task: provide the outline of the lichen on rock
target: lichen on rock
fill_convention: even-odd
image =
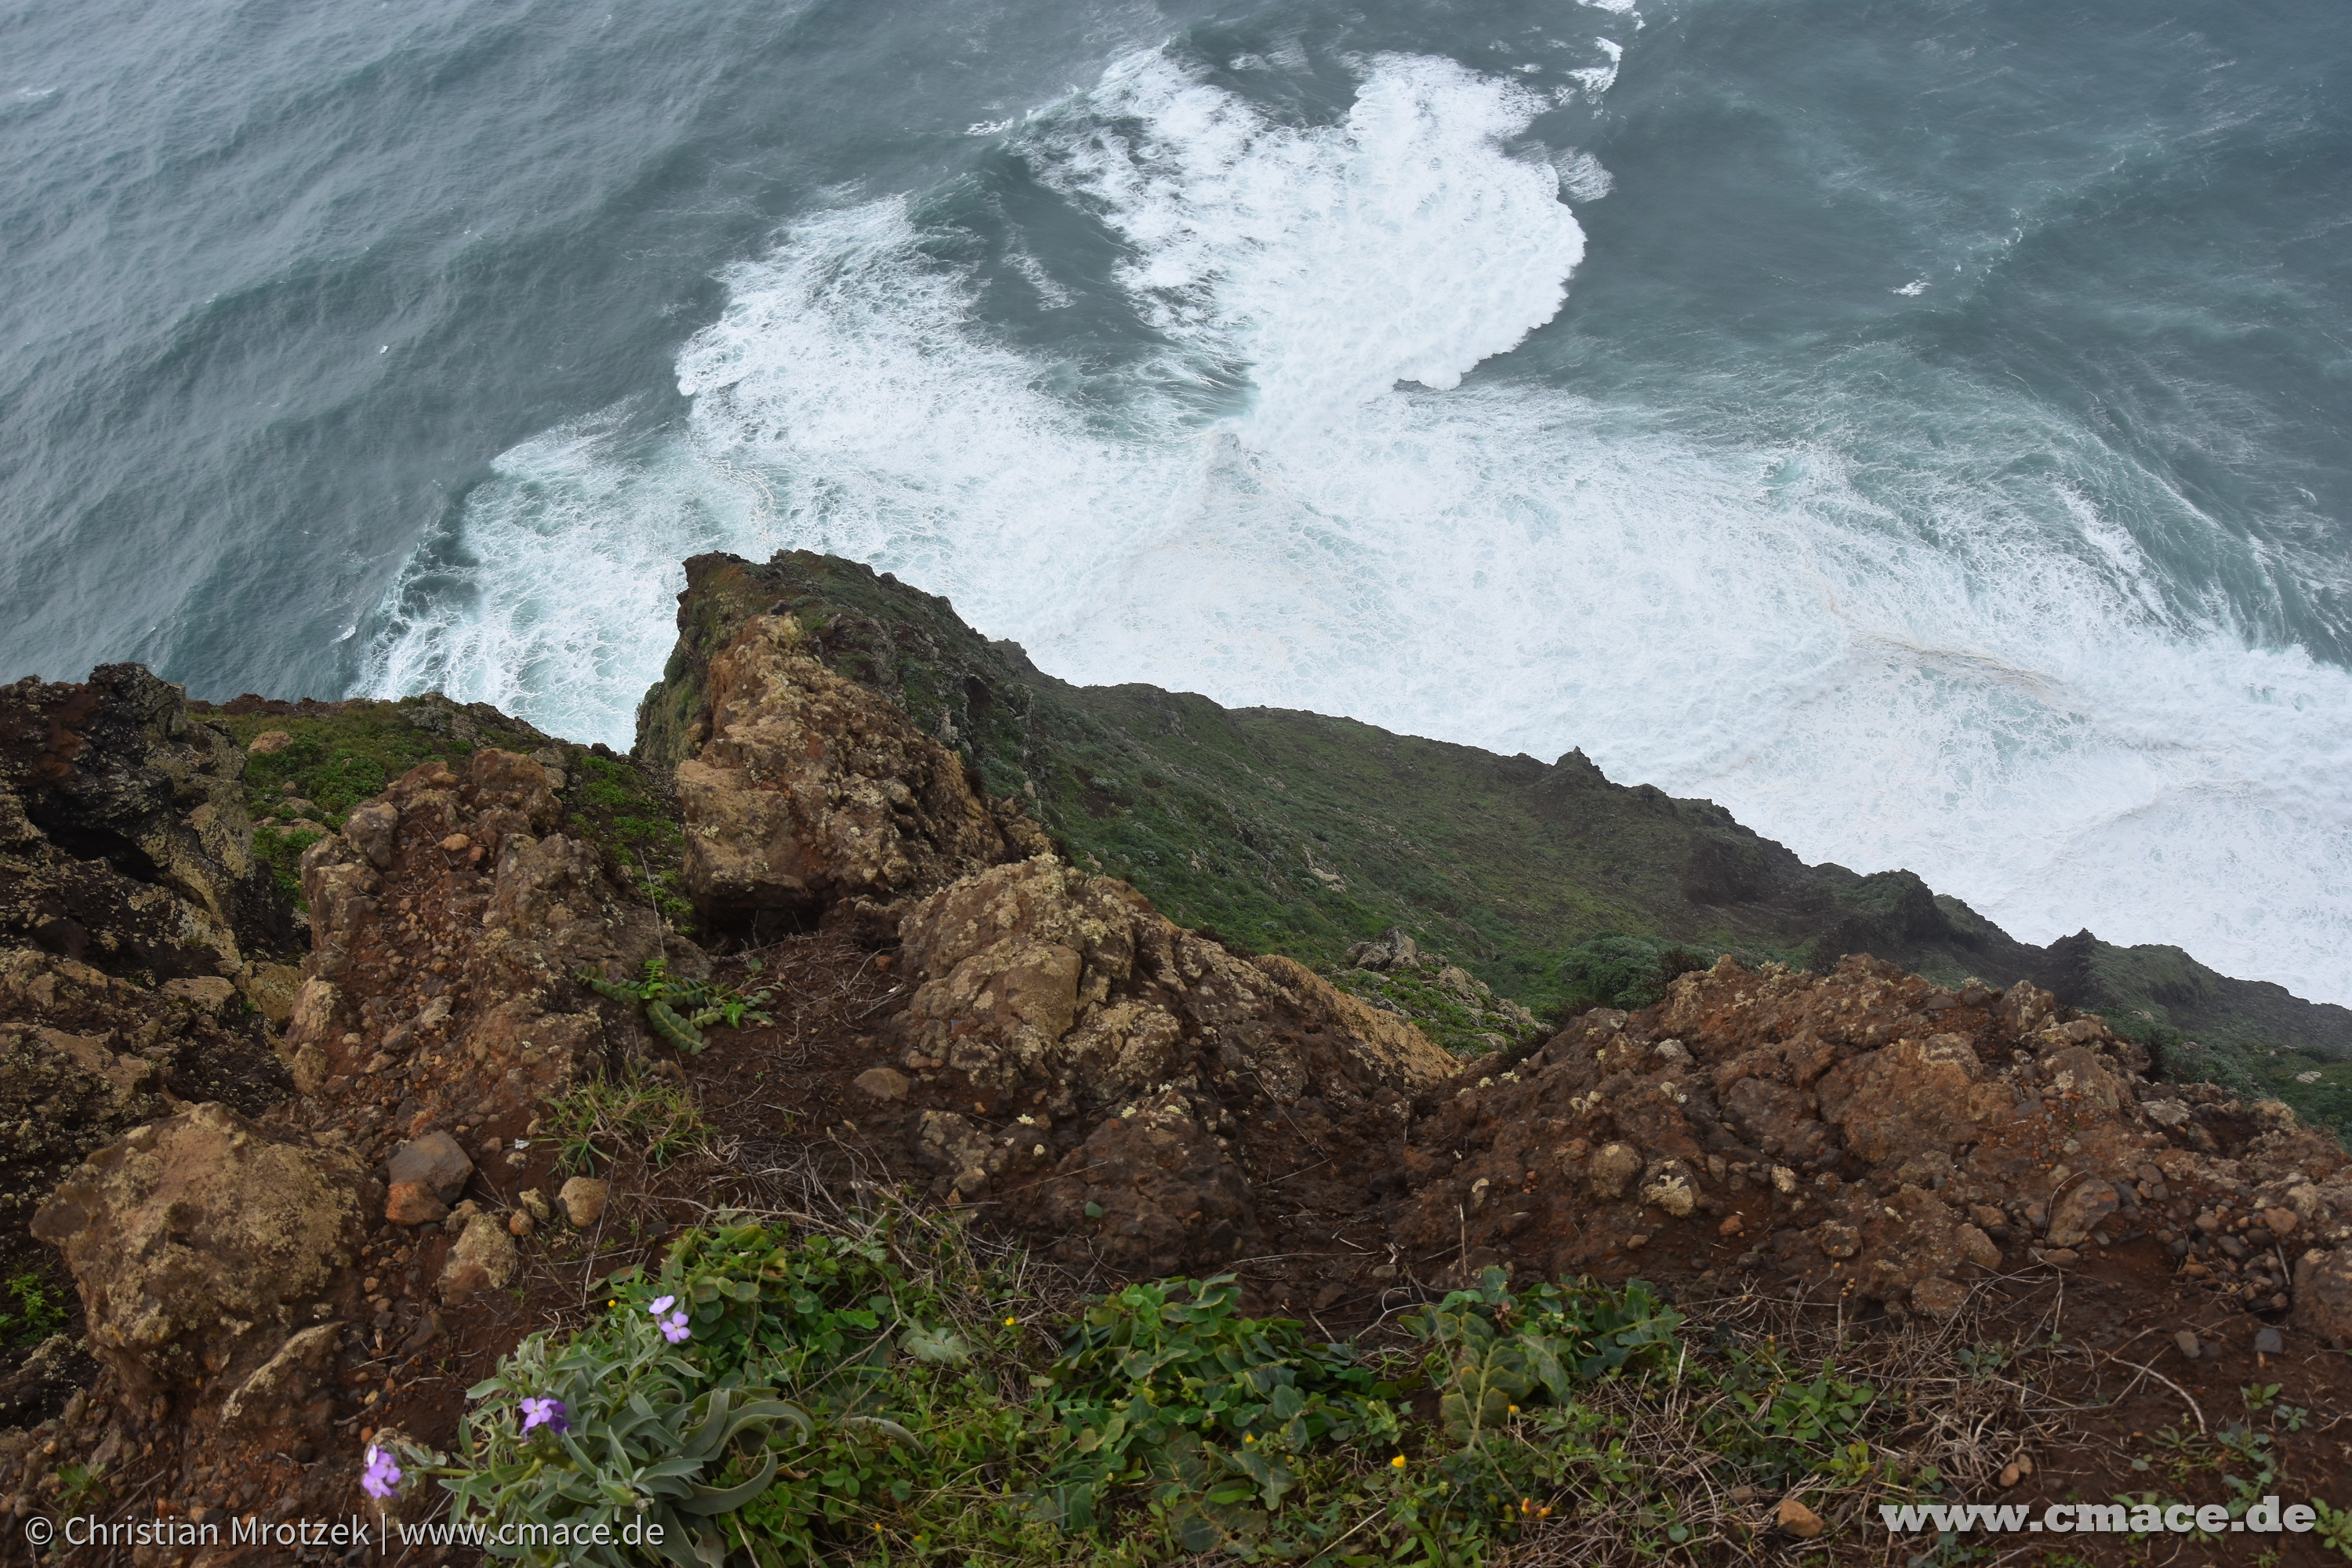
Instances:
[[[207,1103],[133,1131],[99,1152],[58,1187],[33,1221],[33,1234],[62,1249],[85,1307],[91,1352],[134,1394],[196,1405],[218,1401],[299,1334],[354,1310],[358,1293],[350,1273],[364,1229],[370,1177],[351,1153],[275,1136],[224,1107]]]

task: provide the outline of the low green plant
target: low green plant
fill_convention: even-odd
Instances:
[[[1602,931],[1567,952],[1559,969],[1570,996],[1600,1005],[1632,1010],[1652,1005],[1663,998],[1670,984],[1683,973],[1709,967],[1715,955],[1645,936]]]
[[[544,1332],[525,1340],[491,1377],[467,1391],[474,1407],[461,1424],[457,1464],[414,1448],[408,1457],[448,1480],[453,1526],[478,1521],[508,1542],[492,1552],[534,1564],[588,1562],[622,1568],[638,1545],[681,1568],[722,1563],[730,1546],[724,1519],[766,1490],[778,1470],[778,1449],[805,1444],[815,1426],[805,1410],[738,1377],[716,1376],[666,1335],[663,1314],[631,1301],[594,1331],[558,1348]]]
[[[103,1480],[107,1467],[102,1464],[77,1463],[63,1464],[58,1471],[59,1504],[65,1510],[71,1512],[82,1510],[102,1500],[108,1491]]]
[[[674,1242],[657,1269],[626,1269],[608,1281],[605,1312],[568,1342],[531,1340],[478,1388],[458,1458],[423,1456],[472,1518],[545,1524],[665,1507],[682,1531],[678,1568],[742,1560],[769,1568],[844,1560],[1131,1564],[1215,1552],[1231,1561],[1459,1565],[1483,1562],[1553,1515],[1606,1518],[1628,1561],[1675,1555],[1727,1539],[1692,1513],[1693,1463],[1753,1481],[1900,1497],[1939,1484],[1932,1468],[1911,1474],[1865,1438],[1883,1402],[1829,1365],[1797,1376],[1771,1346],[1691,1352],[1679,1313],[1643,1283],[1536,1282],[1515,1289],[1499,1268],[1401,1321],[1402,1341],[1377,1350],[1313,1340],[1296,1320],[1246,1316],[1233,1278],[1135,1283],[1060,1316],[1058,1336],[1035,1331],[1047,1312],[1021,1303],[1019,1261],[980,1262],[954,1224],[888,1208],[846,1235],[801,1235],[724,1213]],[[1666,1410],[1705,1447],[1664,1457],[1644,1414]],[[562,1400],[573,1432],[525,1431],[525,1400]]]
[[[15,1303],[15,1310],[0,1311],[0,1338],[16,1345],[35,1344],[64,1326],[69,1316],[60,1299],[52,1293],[37,1273],[26,1269],[10,1277],[5,1287],[8,1299]]]
[[[619,983],[585,971],[576,977],[580,983],[611,1000],[642,1005],[652,1030],[683,1052],[698,1055],[708,1044],[700,1030],[719,1024],[739,1028],[746,1023],[769,1024],[773,1019],[761,1009],[772,999],[772,990],[764,987],[749,994],[716,984],[673,978],[664,958],[646,959],[641,981]]]
[[[2335,1551],[2347,1559],[2352,1559],[2352,1509],[2339,1509],[2315,1498],[2311,1503],[2317,1516],[2313,1538],[2316,1544]]]
[[[1063,1352],[1045,1375],[1045,1404],[1066,1440],[1051,1473],[1049,1510],[1055,1521],[1077,1529],[1093,1525],[1114,1488],[1139,1485],[1184,1528],[1196,1513],[1221,1533],[1239,1533],[1254,1522],[1235,1511],[1254,1500],[1271,1511],[1298,1482],[1291,1459],[1322,1445],[1363,1440],[1392,1445],[1399,1431],[1398,1388],[1339,1343],[1309,1344],[1296,1320],[1247,1318],[1239,1313],[1240,1288],[1231,1276],[1210,1280],[1134,1284],[1090,1306],[1068,1331]]]
[[[599,1161],[611,1163],[625,1149],[635,1149],[651,1164],[664,1165],[698,1147],[709,1130],[693,1098],[677,1085],[635,1072],[588,1079],[546,1106],[541,1113],[541,1131],[559,1143],[558,1163],[566,1173],[592,1173]]]
[[[271,878],[287,899],[299,908],[308,909],[300,886],[299,866],[303,852],[327,836],[323,829],[313,827],[265,826],[256,829],[253,845],[255,858],[268,868]]]

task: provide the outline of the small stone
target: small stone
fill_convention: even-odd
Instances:
[[[506,1227],[509,1235],[519,1239],[529,1237],[533,1233],[534,1224],[532,1216],[528,1213],[519,1209],[508,1215]]]
[[[436,1287],[445,1304],[457,1305],[488,1289],[503,1288],[514,1279],[520,1261],[512,1238],[494,1215],[478,1213],[470,1218],[443,1268]]]
[[[602,1179],[579,1176],[568,1179],[560,1190],[558,1197],[571,1224],[576,1227],[585,1228],[597,1223],[604,1212],[609,1199],[609,1183]]]
[[[426,1185],[419,1182],[397,1182],[389,1188],[385,1215],[386,1219],[395,1226],[413,1226],[437,1221],[446,1216],[449,1211]]]
[[[2300,1216],[2294,1210],[2283,1207],[2274,1207],[2263,1211],[2263,1221],[2275,1236],[2283,1237],[2292,1234],[2300,1223]]]
[[[445,851],[452,853],[461,852],[471,847],[471,841],[468,836],[463,833],[453,833],[442,840],[439,847]]]
[[[1615,1142],[1604,1146],[1593,1154],[1587,1167],[1587,1178],[1595,1194],[1602,1198],[1614,1199],[1620,1197],[1642,1169],[1642,1160],[1637,1151],[1628,1144]]]
[[[2284,1349],[2284,1335],[2275,1327],[2264,1327],[2257,1331],[2254,1340],[2254,1348],[2258,1353],[2265,1355],[2283,1355]]]
[[[1780,1500],[1776,1511],[1776,1524],[1785,1532],[1801,1539],[1810,1539],[1819,1536],[1825,1527],[1824,1522],[1816,1512],[1792,1496]]]
[[[228,980],[215,975],[166,980],[158,989],[163,996],[216,1014],[235,997],[235,985]]]
[[[1650,1238],[1646,1233],[1634,1233],[1625,1237],[1624,1247],[1628,1251],[1637,1250],[1647,1245]]]
[[[1744,1217],[1736,1213],[1726,1217],[1718,1226],[1718,1234],[1727,1237],[1734,1237],[1742,1233],[1745,1228]]]
[[[1999,1484],[2005,1489],[2014,1487],[2023,1476],[2017,1464],[2013,1461],[2002,1468],[1999,1477]]]
[[[553,1216],[552,1208],[543,1193],[535,1188],[524,1191],[518,1197],[518,1203],[537,1222],[542,1224],[551,1222]]]
[[[2059,1201],[2052,1212],[2047,1238],[2052,1247],[2073,1247],[2088,1238],[2095,1226],[2118,1210],[2120,1198],[2111,1183],[2095,1178],[2084,1182],[2068,1191]]]
[[[1735,1503],[1744,1504],[1753,1502],[1758,1495],[1758,1489],[1751,1485],[1742,1484],[1732,1487],[1727,1493],[1729,1500]]]
[[[909,1081],[904,1074],[887,1067],[877,1067],[865,1070],[854,1079],[854,1087],[870,1097],[886,1101],[902,1100],[909,1090]]]
[[[2176,1332],[2174,1339],[2176,1346],[2186,1359],[2194,1360],[2199,1358],[2200,1350],[2199,1338],[2192,1330],[2184,1329]]]
[[[2080,1253],[2073,1248],[2062,1247],[2053,1247],[2042,1251],[2040,1255],[2042,1262],[2056,1267],[2067,1267],[2080,1261]]]
[[[1949,1279],[1938,1276],[1919,1280],[1911,1289],[1912,1301],[1924,1312],[1937,1319],[1949,1319],[1964,1306],[1969,1297],[1967,1289]]]
[[[289,731],[272,730],[261,732],[248,743],[248,753],[255,755],[271,754],[283,750],[292,742],[292,737]]]
[[[425,1186],[446,1205],[457,1199],[473,1173],[473,1163],[450,1134],[436,1131],[398,1148],[388,1163],[388,1178],[393,1184],[417,1183]]]

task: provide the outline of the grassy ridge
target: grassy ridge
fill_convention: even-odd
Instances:
[[[1038,671],[1015,644],[990,641],[958,618],[950,604],[839,557],[788,552],[763,564],[712,554],[690,561],[677,649],[641,710],[638,757],[659,769],[698,746],[702,665],[751,614],[790,613],[814,636],[832,668],[887,692],[926,729],[963,751],[991,793],[1021,797],[1081,863],[1131,880],[1173,919],[1244,948],[1284,952],[1322,968],[1339,964],[1349,946],[1399,926],[1507,996],[1538,1011],[1566,1002],[1652,1000],[1662,967],[1727,952],[1821,968],[1864,951],[1942,982],[2031,980],[2144,1037],[2195,1051],[2205,1071],[2280,1096],[2327,1124],[2352,1128],[2352,1098],[2330,1065],[2352,1058],[2352,1009],[2303,1003],[2279,986],[2223,977],[2175,948],[2113,946],[2085,933],[2042,948],[2016,942],[1959,900],[1936,893],[1912,873],[1807,865],[1709,803],[1611,782],[1578,751],[1551,763],[1387,732],[1352,721],[1276,709],[1227,710],[1202,697],[1139,685],[1077,688]]]

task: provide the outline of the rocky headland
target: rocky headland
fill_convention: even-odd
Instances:
[[[1863,1443],[1963,1494],[2043,1500],[2129,1489],[2146,1432],[2214,1434],[2267,1382],[2259,1409],[2341,1410],[2351,1397],[2352,1169],[2341,1143],[2352,1014],[2217,974],[2172,950],[2022,944],[1908,874],[1806,866],[1711,805],[1612,784],[1576,752],[1550,765],[1143,688],[1069,688],[961,624],[947,605],[835,558],[692,561],[676,651],[626,758],[448,700],[199,703],[136,666],[0,688],[0,1091],[9,1129],[0,1247],[19,1309],[0,1400],[0,1496],[18,1521],[80,1510],[173,1522],[160,1541],[86,1551],[150,1564],[285,1557],[202,1526],[443,1507],[430,1487],[385,1500],[362,1487],[370,1451],[453,1451],[474,1388],[531,1333],[585,1331],[629,1275],[747,1214],[786,1230],[902,1205],[1084,1292],[1175,1276],[1236,1276],[1245,1305],[1367,1342],[1445,1294],[1644,1279],[1677,1304],[1685,1350],[1801,1341],[1866,1361],[1898,1345],[1919,1391],[1948,1376],[1974,1426],[1937,1426],[1929,1395]],[[1817,1539],[1856,1561],[1885,1548],[1846,1470],[1793,1477],[1724,1450],[1692,1508],[1708,1552]],[[2352,1503],[2346,1449],[2326,1424],[2263,1429],[2273,1489]],[[1601,1550],[1528,1497],[1516,1550]],[[1271,1525],[1222,1515],[1199,1549],[1262,1554]],[[1457,1436],[1460,1413],[1432,1387],[1412,1418]],[[815,1552],[856,1557],[876,1542],[813,1525]],[[1992,1375],[2038,1345],[2032,1386]]]

